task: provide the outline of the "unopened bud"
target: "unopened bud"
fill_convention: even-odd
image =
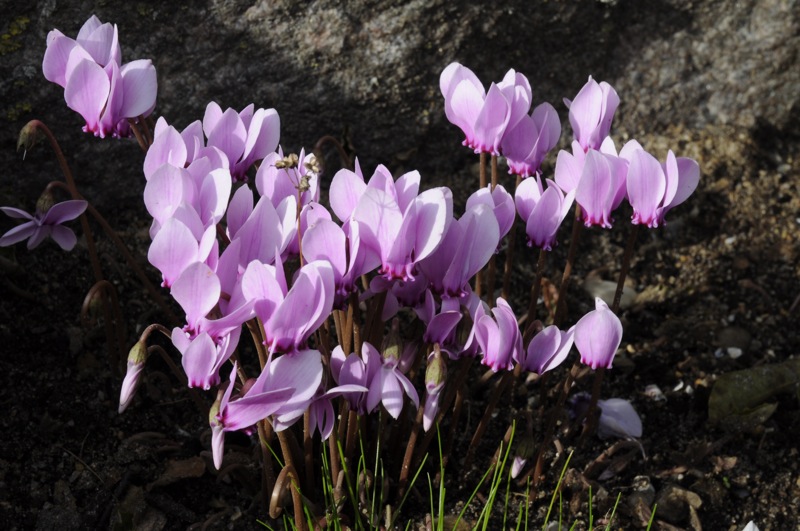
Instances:
[[[18,138],[17,151],[23,150],[26,152],[33,149],[33,147],[42,139],[42,134],[38,127],[36,126],[35,121],[29,121],[21,130]]]
[[[118,411],[120,414],[126,409],[131,402],[139,385],[141,376],[148,354],[147,345],[140,339],[131,349],[128,356],[126,374],[124,378],[120,394],[120,403]]]
[[[42,216],[46,214],[55,203],[55,199],[52,193],[48,187],[39,197],[36,204],[36,213]]]
[[[381,350],[382,355],[385,360],[390,360],[399,361],[403,350],[403,343],[399,331],[399,319],[394,318],[392,322],[391,330],[384,338]]]
[[[427,391],[430,394],[440,391],[444,384],[447,376],[447,365],[437,345],[434,351],[429,358],[425,375],[425,383]]]

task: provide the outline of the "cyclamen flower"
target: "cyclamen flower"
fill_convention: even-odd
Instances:
[[[541,165],[548,152],[557,144],[561,134],[561,123],[553,106],[548,103],[542,103],[534,109],[530,116],[525,115],[513,129],[509,128],[502,139],[501,150],[506,157],[509,167],[509,173],[525,177],[539,175]]]
[[[207,107],[201,127],[207,138],[207,146],[219,148],[227,157],[233,179],[240,181],[245,179],[247,171],[253,163],[264,158],[278,147],[280,135],[280,119],[275,109],[255,109],[252,103],[239,113],[230,107],[223,112],[217,102],[210,102]]]
[[[612,121],[620,100],[615,90],[606,82],[598,83],[590,76],[587,82],[572,101],[565,99],[565,103],[569,109],[569,118],[573,131],[575,139],[580,145],[584,152],[590,149],[599,149],[605,139],[609,134]]]
[[[447,187],[437,187],[418,194],[420,175],[415,171],[406,173],[395,181],[384,166],[379,165],[368,184],[364,183],[362,175],[343,169],[334,176],[330,190],[330,199],[332,210],[345,225],[355,220],[361,223],[360,232],[361,244],[369,246],[380,257],[381,265],[378,272],[388,280],[413,281],[416,263],[430,255],[440,244],[452,219],[452,193]]]
[[[117,26],[107,23],[103,24],[94,14],[84,24],[74,40],[55,29],[48,34],[47,45],[42,67],[45,78],[65,88],[64,98],[68,106],[83,116],[86,122],[83,130],[102,138],[109,134],[119,137],[129,136],[131,132],[126,119],[149,115],[155,107],[157,88],[156,70],[150,60],[138,60],[122,64]]]
[[[209,422],[212,429],[212,449],[216,468],[220,468],[224,449],[224,432],[245,429],[268,417],[272,417],[272,423],[276,431],[282,431],[303,415],[318,389],[322,380],[323,370],[321,355],[317,350],[302,350],[292,354],[283,355],[269,362],[256,380],[241,397],[230,401],[236,372],[236,365],[234,365],[228,387],[222,392],[209,412]]]
[[[552,325],[547,327],[533,337],[528,346],[523,356],[514,359],[525,369],[540,375],[559,366],[567,357],[574,341],[574,330],[572,329],[566,332],[562,331],[556,326]]]
[[[625,196],[625,187],[627,168],[627,162],[623,159],[594,150],[589,150],[586,155],[580,180],[575,191],[575,199],[582,208],[583,220],[586,226],[598,225],[604,228],[611,228],[613,220],[610,213],[619,206]]]
[[[27,219],[28,221],[6,232],[0,239],[0,247],[9,246],[27,239],[27,249],[34,249],[45,239],[49,236],[65,251],[71,251],[77,242],[74,232],[61,224],[79,217],[86,209],[89,204],[84,200],[69,200],[50,206],[43,211],[37,204],[36,212],[32,215],[20,209],[12,207],[0,207],[0,211],[13,218],[22,219]]]
[[[531,101],[531,90],[529,82],[525,76],[510,69],[499,84],[492,83],[487,93],[481,82],[470,69],[454,62],[447,66],[440,76],[440,89],[445,99],[445,112],[449,121],[461,128],[465,135],[464,145],[470,147],[477,153],[485,152],[498,156],[501,152],[501,142],[506,131],[515,127],[529,112]]]
[[[698,162],[688,158],[676,158],[670,149],[665,163],[661,164],[651,155],[643,150],[638,150],[632,154],[626,180],[628,200],[633,208],[632,222],[654,228],[663,223],[666,212],[684,201],[691,195],[698,185],[700,175]]]
[[[547,191],[543,191],[542,184],[539,177],[532,177],[522,181],[515,193],[516,207],[521,219],[526,222],[526,232],[528,240],[528,245],[534,245],[549,252],[556,243],[556,234],[572,205],[575,195],[575,190],[565,195],[556,183],[548,179]]]
[[[482,363],[496,372],[501,369],[510,370],[513,366],[513,359],[519,359],[523,346],[522,339],[513,310],[503,298],[498,298],[496,307],[492,309],[492,315],[488,314],[482,307],[477,310],[474,322],[474,329],[475,337],[483,353]]]
[[[581,362],[595,369],[599,367],[611,368],[614,356],[621,342],[623,330],[620,320],[608,307],[604,301],[598,297],[596,301],[596,309],[583,316],[573,328],[575,344],[581,355]]]
[[[459,220],[451,222],[440,246],[426,260],[419,262],[419,268],[428,279],[432,290],[444,298],[461,297],[469,292],[468,281],[486,265],[496,249],[500,238],[500,233],[497,220],[491,208],[485,204],[478,203],[468,209]]]

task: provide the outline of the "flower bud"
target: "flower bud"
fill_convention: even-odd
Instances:
[[[440,391],[446,381],[447,371],[446,363],[437,344],[434,351],[430,356],[426,370],[425,377],[425,381],[426,389],[429,394],[441,392]]]
[[[17,151],[23,150],[26,152],[33,149],[33,147],[42,139],[42,133],[36,125],[35,121],[29,121],[21,130],[18,138]]]
[[[55,199],[51,191],[48,186],[42,193],[38,199],[36,205],[36,213],[43,217],[50,209],[55,203]]]
[[[128,356],[126,374],[124,378],[120,394],[120,403],[118,411],[120,414],[126,409],[131,402],[139,385],[141,373],[144,367],[148,354],[147,345],[140,339],[131,349]]]
[[[397,363],[400,359],[403,352],[403,343],[399,331],[399,319],[395,318],[392,322],[391,330],[384,338],[381,349],[382,355],[385,361],[391,361]]]

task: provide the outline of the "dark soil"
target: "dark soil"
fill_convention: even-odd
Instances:
[[[731,431],[707,423],[707,402],[716,379],[729,371],[782,361],[798,354],[798,272],[799,175],[800,143],[792,131],[709,128],[696,131],[674,130],[639,141],[662,159],[668,148],[699,161],[703,176],[695,196],[668,215],[668,226],[652,231],[640,231],[630,277],[638,298],[622,315],[626,333],[613,370],[606,372],[602,396],[630,399],[644,421],[641,447],[593,438],[584,443],[560,430],[557,437],[563,452],[547,454],[547,479],[530,511],[530,526],[540,526],[566,455],[574,450],[564,482],[562,512],[566,528],[587,529],[589,489],[591,485],[595,525],[604,522],[619,495],[613,528],[644,528],[656,503],[655,529],[740,529],[752,518],[762,530],[796,529],[800,512],[800,471],[798,464],[800,409],[794,392],[775,396],[776,412],[761,424]],[[228,438],[225,474],[216,472],[211,464],[208,422],[167,367],[153,356],[137,397],[124,415],[116,413],[121,379],[109,358],[102,324],[82,324],[79,308],[93,282],[83,238],[74,253],[66,254],[49,241],[31,253],[21,245],[1,256],[7,261],[0,286],[0,315],[2,431],[0,442],[0,526],[4,529],[258,529],[267,512],[258,502],[259,482],[256,441],[243,435]],[[465,470],[462,460],[498,375],[482,385],[477,364],[470,380],[471,393],[456,431],[456,445],[445,474],[447,513],[457,514],[478,482],[510,421],[531,406],[534,435],[541,433],[540,382],[520,382],[512,400],[505,400],[476,453],[475,465]],[[132,249],[144,256],[149,242],[147,213],[139,200],[144,181],[131,159],[137,148],[133,142],[86,139],[99,157],[108,157],[111,170],[102,187],[85,174],[78,181]],[[594,269],[606,280],[615,280],[629,228],[623,208],[613,231],[586,230],[569,296],[571,320],[589,310],[593,299],[581,286]],[[117,288],[127,331],[126,350],[148,323],[164,320],[107,238],[97,236],[105,274]],[[48,150],[41,146],[14,170],[38,186],[5,183],[7,194],[34,200],[37,192],[18,196],[19,189],[40,189],[52,176]],[[423,476],[398,520],[422,527],[429,509],[427,480]],[[530,249],[518,244],[514,293],[526,294],[535,257]],[[426,183],[448,183],[460,195],[475,182],[469,167],[458,177],[423,174]],[[548,264],[547,277],[557,284],[568,242],[568,227]],[[490,528],[502,529],[504,491],[495,506]],[[524,488],[512,485],[509,514],[516,515]],[[465,517],[473,524],[487,494],[485,487]],[[566,368],[547,378],[548,388],[564,377]],[[654,385],[664,393],[661,400],[644,391]],[[524,296],[511,297],[515,308],[524,308]],[[591,374],[577,384],[590,391]],[[3,232],[14,224],[0,219]]]

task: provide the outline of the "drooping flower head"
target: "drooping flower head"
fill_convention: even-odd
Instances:
[[[583,316],[573,328],[575,344],[581,355],[581,362],[595,369],[599,367],[611,368],[614,356],[621,342],[623,329],[620,320],[599,296],[596,300],[596,309]]]
[[[488,93],[481,82],[470,69],[454,62],[447,66],[440,76],[440,88],[445,100],[445,112],[449,121],[460,128],[465,136],[464,145],[470,147],[477,153],[485,152],[494,155],[501,154],[501,142],[506,131],[516,126],[529,112],[531,101],[531,89],[527,77],[510,69],[499,84],[491,83]]]
[[[688,158],[676,158],[672,151],[669,151],[666,162],[662,164],[651,155],[643,150],[637,150],[631,156],[626,182],[628,199],[633,209],[632,222],[654,228],[663,223],[666,212],[684,201],[691,195],[698,185],[700,175],[698,162]]]
[[[138,60],[122,64],[117,26],[102,22],[93,14],[83,25],[76,39],[69,38],[57,29],[52,30],[47,36],[47,47],[43,62],[43,71],[45,78],[63,87],[65,100],[68,106],[83,116],[86,122],[83,130],[102,138],[109,134],[119,137],[129,136],[131,132],[126,119],[149,115],[155,107],[157,88],[156,71],[150,59]]]

